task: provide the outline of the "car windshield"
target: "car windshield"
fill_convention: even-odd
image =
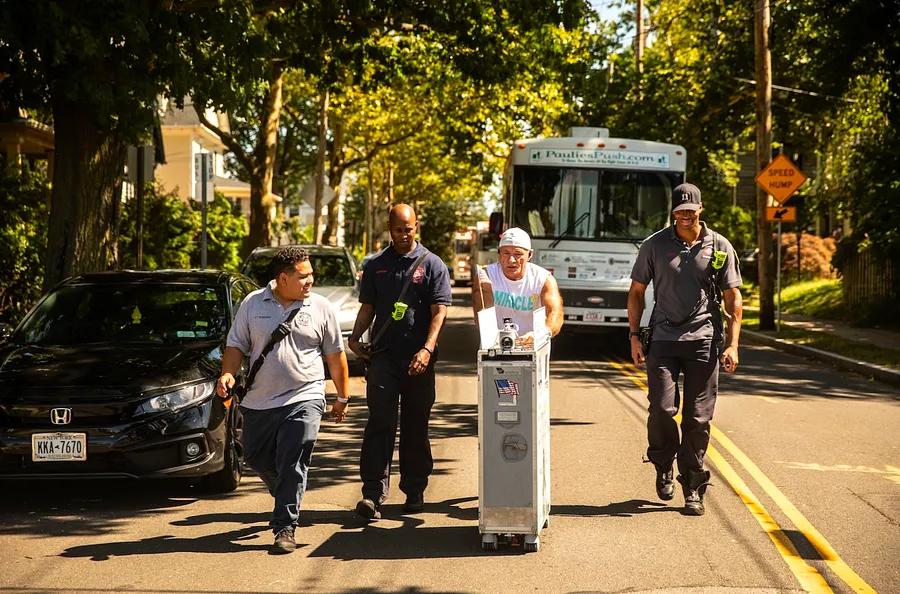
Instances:
[[[224,337],[228,324],[224,289],[211,286],[171,283],[109,284],[69,284],[50,293],[26,320],[14,339],[21,343],[47,345],[74,345],[86,343],[118,343],[122,342],[163,343],[217,339]]]
[[[665,226],[668,222],[670,189],[682,181],[682,173],[566,168],[537,167],[516,167],[513,186],[513,214],[516,225],[529,231],[532,237],[552,238],[564,233],[571,239],[606,240],[627,240],[642,239]]]
[[[313,269],[314,287],[346,286],[350,287],[354,286],[354,280],[348,257],[342,254],[311,254],[310,259]],[[261,285],[267,284],[272,278],[269,268],[273,253],[259,253],[252,256],[243,273],[255,280]]]

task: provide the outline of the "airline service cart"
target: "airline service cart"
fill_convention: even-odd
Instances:
[[[550,341],[548,336],[542,336],[543,340],[532,350],[501,350],[497,348],[479,350],[477,359],[479,386],[478,417],[479,443],[479,527],[483,550],[496,550],[501,539],[524,537],[524,551],[533,552],[540,550],[540,531],[548,527],[551,503],[550,494],[550,432],[549,371]]]

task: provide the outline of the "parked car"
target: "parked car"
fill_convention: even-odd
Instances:
[[[242,419],[237,406],[214,395],[225,339],[236,308],[245,295],[259,287],[243,275],[209,271],[171,271],[88,273],[66,280],[46,294],[0,346],[0,478],[63,477],[201,477],[211,491],[224,492],[235,490],[242,477]]]
[[[313,268],[314,282],[312,291],[324,296],[336,307],[343,337],[345,350],[352,370],[359,370],[360,363],[347,345],[348,339],[353,329],[359,308],[359,282],[354,259],[346,248],[320,245],[296,245],[308,251]],[[270,263],[276,252],[286,246],[277,247],[261,247],[254,249],[244,262],[242,272],[262,286],[268,283],[273,277],[270,270]]]

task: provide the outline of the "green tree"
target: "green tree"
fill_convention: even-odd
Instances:
[[[150,270],[169,268],[191,268],[191,253],[196,250],[200,226],[200,213],[193,210],[192,206],[174,192],[166,193],[160,192],[155,185],[151,185],[145,190],[144,203],[144,214],[143,261],[145,269]],[[119,238],[119,252],[122,269],[137,269],[136,255],[137,251],[136,238],[137,204],[135,200],[129,200],[123,210]]]
[[[0,270],[5,271],[0,277],[0,320],[15,322],[22,318],[41,295],[43,274],[42,262],[46,243],[49,186],[44,176],[39,172],[28,173],[23,176],[0,176],[0,211],[3,215],[0,219]]]
[[[216,193],[214,199],[207,207],[207,263],[209,268],[238,272],[242,263],[241,250],[244,240],[247,235],[247,222],[245,218],[222,193]],[[190,256],[191,264],[194,268],[199,268],[201,260],[200,247],[201,241],[200,237],[201,229],[197,226]],[[195,204],[194,209],[199,216],[199,206]]]

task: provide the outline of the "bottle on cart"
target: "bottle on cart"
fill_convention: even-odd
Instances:
[[[503,327],[498,333],[499,343],[501,351],[510,351],[514,348],[518,334],[518,326],[514,323],[513,323],[511,318],[503,318]]]

